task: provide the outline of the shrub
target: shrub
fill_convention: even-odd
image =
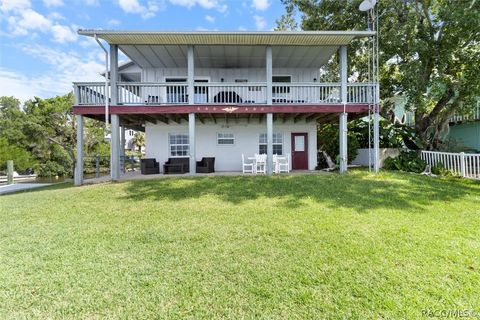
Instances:
[[[432,174],[444,176],[452,176],[453,174],[451,171],[445,168],[442,162],[438,162],[437,164],[431,167],[431,170]]]
[[[329,155],[332,160],[336,159],[339,154],[339,128],[337,124],[328,124],[320,127],[317,133],[317,141],[318,149],[325,151]],[[348,162],[350,162],[356,157],[358,153],[357,149],[361,148],[360,147],[355,132],[348,131],[347,135],[347,144]]]
[[[388,157],[384,162],[384,169],[391,170],[398,170],[403,171],[420,173],[424,171],[427,164],[418,156],[416,152],[412,151],[402,151],[396,158]]]

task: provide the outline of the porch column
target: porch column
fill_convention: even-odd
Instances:
[[[340,173],[345,173],[347,170],[348,151],[347,148],[347,113],[341,113],[339,119],[339,137],[340,145],[339,149],[340,161]]]
[[[110,75],[111,97],[111,105],[117,105],[118,103],[118,96],[117,98],[118,91],[117,87],[118,75],[118,45],[111,44],[110,47]]]
[[[189,164],[190,168],[190,175],[195,175],[196,173],[196,162],[195,141],[195,113],[189,113],[189,144],[190,160]]]
[[[77,187],[83,184],[83,163],[84,165],[83,156],[84,156],[83,151],[83,145],[84,141],[83,142],[84,133],[83,135],[84,127],[83,115],[76,115],[77,129],[77,147],[76,162],[74,174],[74,183]]]
[[[272,103],[272,71],[272,47],[267,45],[266,50],[266,86],[267,84],[266,91],[266,101],[267,105],[271,105]]]
[[[111,129],[111,179],[114,181],[118,181],[120,177],[120,131],[119,124],[120,120],[118,114],[111,114],[111,120],[112,124]]]
[[[374,165],[374,172],[378,173],[380,168],[379,146],[379,114],[378,105],[375,106],[374,119],[374,146],[373,151],[374,153],[373,157]]]
[[[187,70],[188,98],[188,103],[190,104],[194,104],[194,49],[193,45],[189,45],[188,47],[187,58]]]
[[[267,113],[266,121],[267,123],[267,164],[266,171],[269,176],[273,173],[273,114],[271,113]]]
[[[126,143],[125,136],[125,127],[121,126],[123,127],[120,127],[120,148],[121,164],[122,164],[121,168],[121,172],[125,172],[125,141]]]
[[[347,134],[348,130],[347,125],[347,115],[346,111],[347,101],[347,46],[341,46],[339,51],[340,55],[340,64],[341,98],[341,103],[343,104],[343,108],[344,112],[340,114],[339,133],[340,148],[339,152],[340,158],[340,173],[345,173],[347,170],[348,155],[347,154]]]

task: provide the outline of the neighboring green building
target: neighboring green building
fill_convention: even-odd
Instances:
[[[445,137],[447,140],[454,140],[458,147],[463,147],[469,151],[480,152],[480,100],[479,98],[475,111],[469,115],[453,115],[449,124],[449,129]],[[397,96],[392,99],[395,106],[394,108],[395,122],[408,125],[414,125],[414,116],[412,111],[405,111],[405,98],[402,96]]]
[[[463,146],[473,151],[480,152],[480,100],[477,101],[477,106],[474,113],[470,115],[466,116],[458,115],[453,116],[449,125],[449,130],[447,138],[453,139]]]

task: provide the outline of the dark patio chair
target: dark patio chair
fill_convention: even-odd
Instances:
[[[155,158],[148,158],[146,159],[141,159],[140,168],[141,166],[141,174],[159,174],[159,164],[156,160]]]
[[[211,173],[215,172],[214,167],[215,162],[215,158],[213,157],[203,157],[201,161],[197,161],[196,168],[196,172],[199,173]]]

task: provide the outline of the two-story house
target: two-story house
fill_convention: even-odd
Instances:
[[[102,39],[109,44],[110,78],[108,83],[74,83],[76,101],[74,109],[78,122],[78,154],[76,184],[83,183],[83,125],[83,117],[105,120],[106,109],[111,122],[112,152],[111,176],[114,181],[120,178],[120,145],[125,127],[144,131],[146,135],[146,158],[155,158],[161,164],[174,157],[188,157],[190,161],[190,173],[195,175],[195,162],[204,157],[215,157],[215,171],[242,171],[242,155],[249,156],[258,153],[267,153],[267,172],[272,173],[272,154],[289,155],[291,170],[314,170],[317,162],[317,123],[340,122],[340,170],[346,171],[346,129],[347,113],[349,119],[364,116],[373,105],[377,105],[378,83],[348,83],[347,46],[354,39],[374,36],[373,32],[365,31],[271,32],[186,32],[79,30],[79,34]],[[339,51],[340,72],[337,83],[321,83],[321,68]],[[123,52],[132,62],[118,66],[118,51]]]

